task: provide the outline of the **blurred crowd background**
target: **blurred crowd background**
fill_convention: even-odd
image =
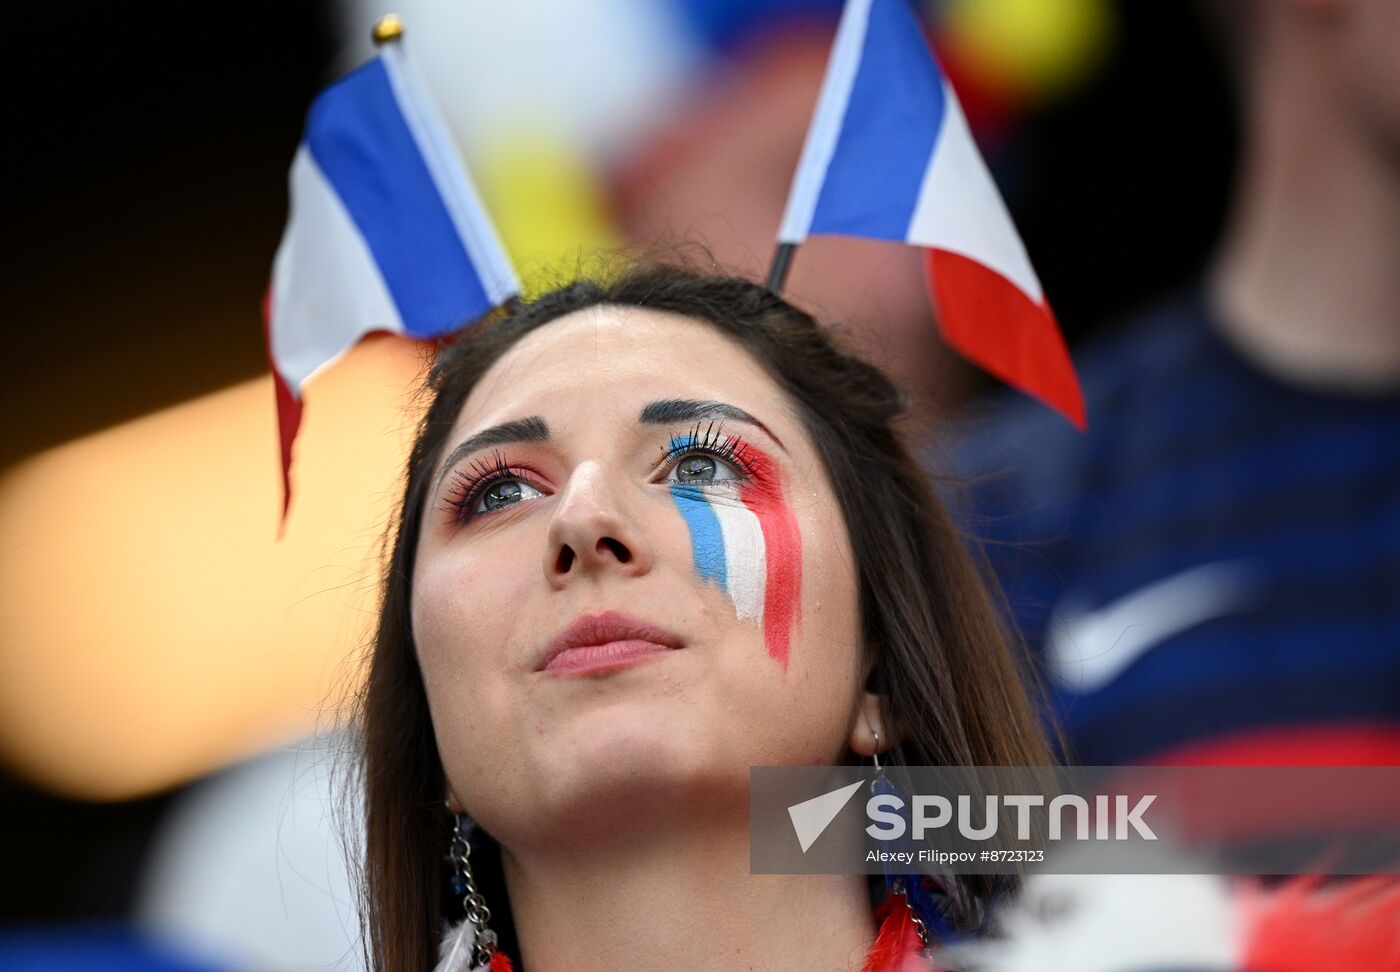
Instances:
[[[370,54],[369,26],[382,9],[362,0],[272,5],[56,6],[17,24],[18,75],[10,85],[9,317],[3,409],[11,418],[0,448],[0,833],[0,965],[48,935],[146,956],[144,968],[315,968],[354,953],[355,916],[326,808],[339,783],[336,728],[353,693],[374,596],[376,558],[412,416],[410,385],[422,353],[387,339],[372,339],[313,387],[298,455],[296,503],[279,543],[276,435],[259,306],[286,215],[286,176],[308,103],[320,87]],[[586,0],[514,4],[401,2],[407,50],[425,72],[528,288],[540,288],[624,247],[763,274],[841,6],[830,0]],[[944,0],[923,5],[937,46],[1073,350],[1113,338],[1140,309],[1198,279],[1219,241],[1236,160],[1236,88],[1220,38],[1238,28],[1207,5],[1096,0]],[[822,238],[799,251],[788,295],[837,322],[912,392],[911,434],[935,456],[955,452],[944,433],[1006,395],[939,346],[916,255],[894,244]],[[1400,696],[1391,667],[1380,689]]]

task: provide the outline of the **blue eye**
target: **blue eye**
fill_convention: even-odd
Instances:
[[[525,481],[517,479],[502,479],[495,482],[481,492],[481,497],[472,513],[477,514],[498,510],[517,503],[525,499],[538,498],[544,496],[540,491]]]
[[[526,478],[523,470],[511,467],[497,451],[488,459],[477,459],[466,469],[455,471],[451,493],[446,500],[446,510],[458,523],[464,523],[478,516],[496,512],[524,501],[544,497],[544,493]]]
[[[746,457],[749,448],[738,436],[726,435],[717,423],[705,425],[698,423],[688,434],[673,436],[667,446],[662,449],[663,459],[672,463],[671,469],[664,482],[684,484],[739,483],[747,482],[751,477]]]
[[[684,483],[700,483],[737,481],[743,478],[737,471],[726,462],[712,455],[702,452],[692,452],[680,458],[665,481]]]

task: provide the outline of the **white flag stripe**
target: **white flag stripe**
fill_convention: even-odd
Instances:
[[[711,506],[719,522],[725,550],[727,591],[740,620],[762,621],[766,588],[766,548],[758,516],[746,507],[713,499]]]
[[[407,126],[411,132],[450,217],[478,274],[487,297],[493,304],[499,304],[518,293],[521,287],[502,244],[473,186],[467,179],[449,130],[423,80],[409,60],[404,57],[397,44],[388,44],[381,55],[386,74]]]
[[[908,242],[920,246],[943,249],[971,258],[1004,276],[1038,304],[1043,301],[1043,291],[1014,223],[978,150],[962,110],[950,85],[944,80],[945,115],[928,170],[925,175],[907,235]]]
[[[364,334],[367,326],[403,333],[403,322],[364,239],[339,198],[304,145],[296,152],[289,179],[291,198],[295,201],[284,236],[274,259],[271,287],[271,331],[272,358],[289,387],[296,393],[308,379],[337,359]]]
[[[843,10],[817,104],[795,175],[778,235],[779,242],[801,244],[807,237],[829,166],[836,149],[850,96],[859,68],[873,0],[848,0]]]

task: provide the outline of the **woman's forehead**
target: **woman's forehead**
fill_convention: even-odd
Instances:
[[[698,399],[723,401],[752,412],[790,412],[777,385],[743,347],[707,323],[684,316],[638,308],[603,305],[569,314],[527,335],[489,369],[471,392],[455,425],[459,431],[510,420],[523,415],[573,413],[583,408],[596,417],[631,414],[635,403],[665,399]]]

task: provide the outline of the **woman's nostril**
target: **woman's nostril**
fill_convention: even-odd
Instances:
[[[632,556],[629,549],[622,543],[612,538],[604,537],[599,542],[600,546],[605,547],[613,554],[620,563],[628,563]]]
[[[570,546],[564,545],[560,551],[556,563],[556,571],[559,573],[566,573],[571,569],[575,555]]]

